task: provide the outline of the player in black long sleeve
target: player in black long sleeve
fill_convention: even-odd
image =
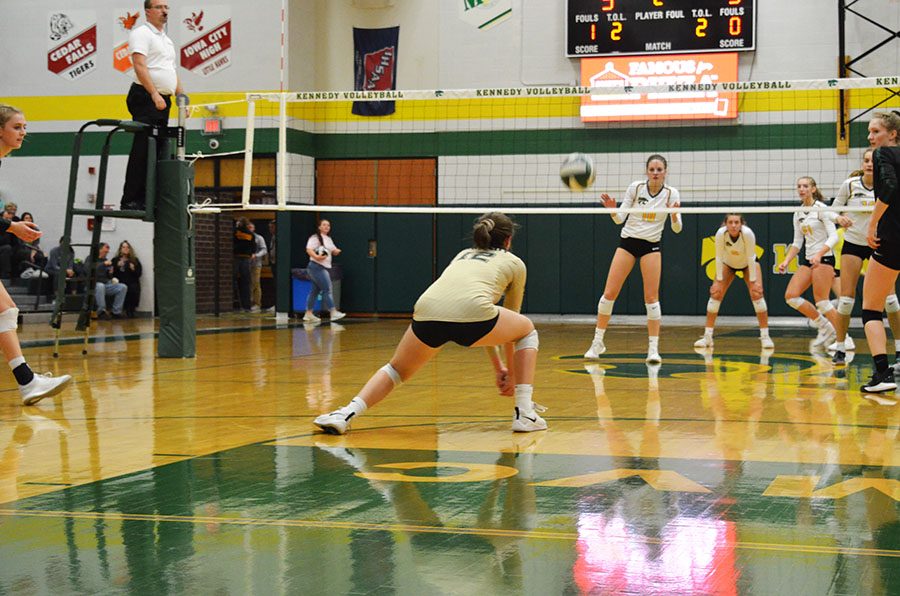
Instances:
[[[871,380],[860,388],[865,393],[878,393],[895,390],[897,386],[894,381],[893,370],[887,366],[886,337],[882,321],[882,313],[887,295],[893,292],[900,268],[900,194],[898,182],[900,175],[900,149],[897,145],[900,128],[900,112],[876,113],[869,125],[869,142],[875,149],[873,156],[873,176],[876,201],[874,211],[870,219],[867,234],[867,241],[873,252],[863,286],[863,323],[875,370]]]

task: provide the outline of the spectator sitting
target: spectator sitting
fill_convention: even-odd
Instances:
[[[22,221],[17,215],[17,204],[13,202],[7,202],[4,207],[2,217],[11,221]]]
[[[14,271],[12,266],[14,257],[19,240],[11,234],[0,234],[0,278],[12,279]],[[15,203],[7,203],[0,217],[10,221],[20,221],[16,216],[17,206]]]
[[[12,258],[12,265],[13,272],[20,272],[21,277],[26,278],[34,277],[35,275],[48,276],[42,272],[47,263],[47,259],[40,247],[40,239],[38,238],[29,244],[19,241]],[[34,218],[30,212],[23,212],[21,219],[22,221],[34,223]]]
[[[124,310],[127,318],[133,318],[140,301],[141,289],[140,279],[142,272],[142,266],[129,242],[125,240],[121,242],[114,260],[116,277],[127,286],[127,292],[124,304]]]
[[[79,281],[78,278],[84,279],[86,273],[84,267],[81,263],[76,261],[73,248],[69,247],[68,254],[64,260],[62,257],[62,247],[58,246],[51,249],[48,259],[46,270],[50,274],[52,279],[51,287],[55,287],[56,276],[63,270],[67,279],[66,288],[66,293],[71,294],[83,292],[83,281]],[[63,238],[60,238],[61,245]]]
[[[111,295],[113,299],[112,310],[112,318],[122,318],[124,304],[128,288],[124,283],[120,283],[117,278],[113,277],[115,269],[112,262],[107,259],[110,249],[108,243],[101,243],[98,249],[97,260],[95,267],[96,274],[95,297],[98,319],[108,319],[111,315],[107,312],[106,297]]]

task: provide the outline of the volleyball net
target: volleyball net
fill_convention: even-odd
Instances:
[[[867,142],[867,125],[874,112],[900,108],[900,76],[867,78],[630,86],[602,80],[595,87],[567,86],[408,91],[344,91],[256,93],[224,110],[223,127],[237,136],[243,130],[243,146],[230,148],[244,158],[241,202],[216,205],[218,210],[261,206],[292,210],[345,211],[359,210],[420,212],[439,211],[478,212],[496,208],[515,213],[556,213],[601,208],[599,194],[606,192],[619,199],[631,181],[643,178],[648,155],[659,153],[669,161],[667,183],[680,190],[685,212],[788,211],[797,208],[795,185],[798,176],[812,176],[825,197],[833,197],[843,180],[860,167]],[[582,152],[592,157],[597,179],[585,192],[574,192],[560,182],[559,167],[571,152]],[[256,189],[275,187],[275,200],[258,201]],[[206,151],[201,157],[214,157],[222,152]]]

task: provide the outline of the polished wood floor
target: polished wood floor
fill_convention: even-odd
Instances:
[[[0,380],[0,520],[0,594],[76,593],[507,594],[897,594],[900,586],[899,450],[900,406],[866,399],[857,390],[869,372],[869,357],[862,352],[848,367],[835,370],[826,354],[809,351],[813,332],[805,329],[774,330],[775,352],[761,354],[754,328],[722,328],[712,352],[694,353],[697,327],[665,327],[660,368],[645,365],[646,336],[640,327],[615,326],[607,335],[609,352],[596,364],[581,359],[593,332],[590,324],[539,323],[541,340],[534,400],[548,407],[546,433],[510,433],[512,403],[492,390],[492,372],[482,352],[452,346],[339,437],[314,433],[311,418],[346,403],[372,372],[387,362],[407,322],[347,319],[343,325],[281,326],[259,315],[200,320],[196,359],[157,359],[152,321],[100,323],[86,358],[76,337],[54,360],[45,326],[29,325],[21,335],[32,368],[74,374],[71,389],[34,407],[21,407],[11,373]]]

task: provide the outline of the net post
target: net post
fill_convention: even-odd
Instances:
[[[178,130],[176,142],[176,159],[179,161],[185,161],[185,130],[188,108],[187,96],[183,94],[178,94],[176,100],[178,118],[177,122]]]
[[[286,205],[287,191],[287,141],[286,137],[287,131],[287,93],[283,92],[279,94],[279,142],[277,162],[278,176],[276,191],[276,197],[278,206],[282,208]]]
[[[243,206],[248,206],[250,202],[250,196],[253,161],[253,153],[255,130],[255,105],[256,100],[249,94],[247,96],[247,123],[245,131],[245,141],[244,168],[241,201]]]

